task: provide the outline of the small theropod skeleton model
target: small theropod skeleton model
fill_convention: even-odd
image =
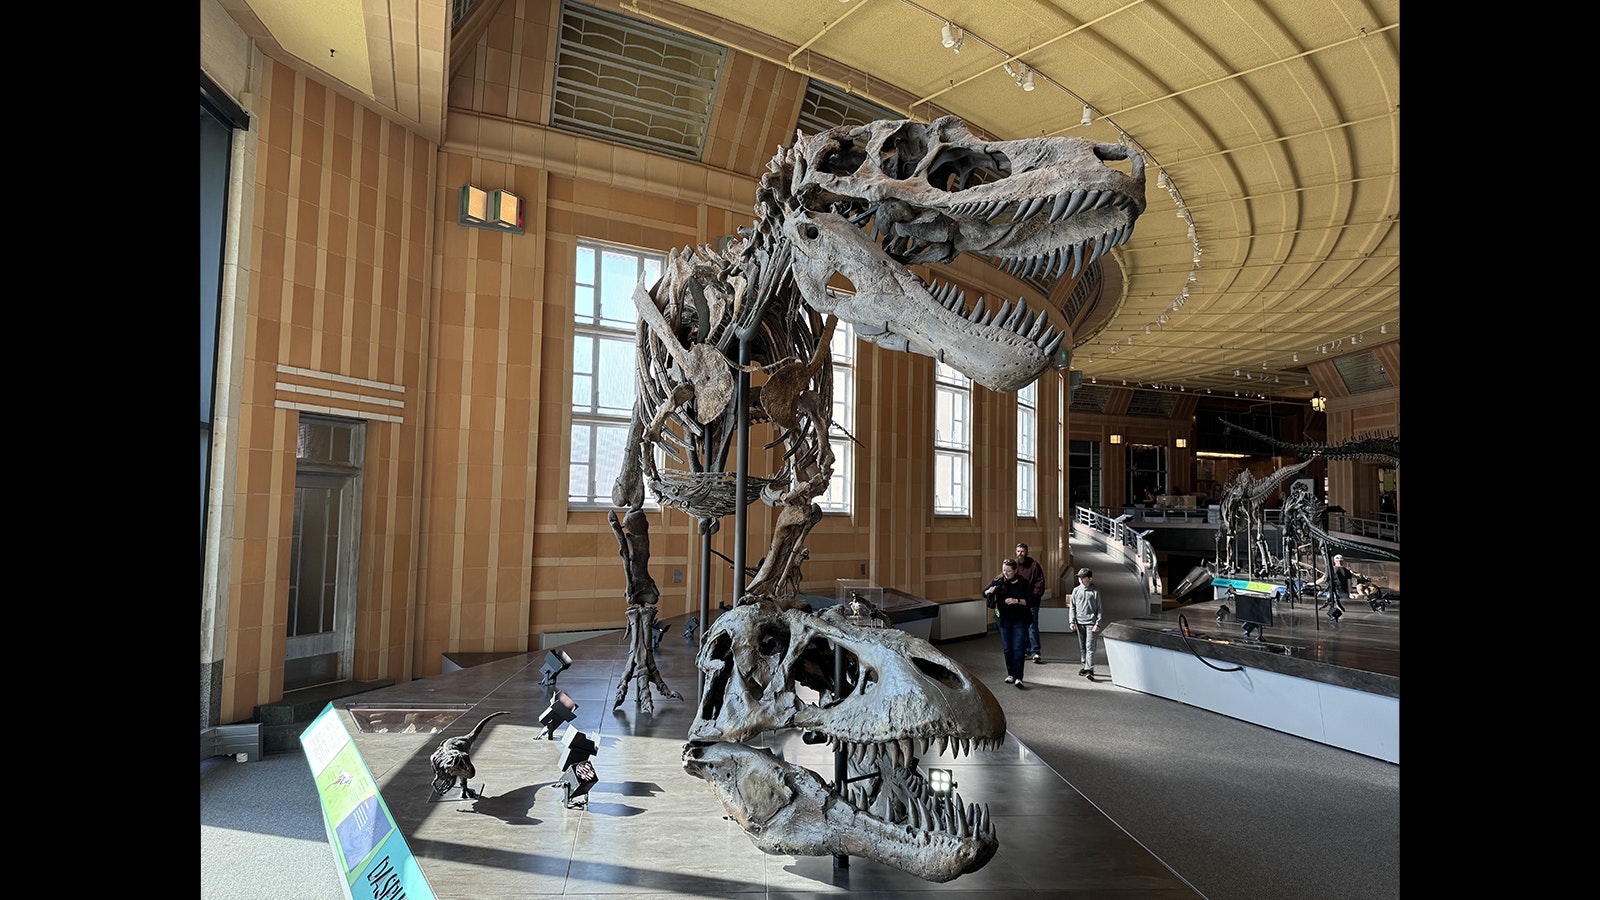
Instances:
[[[830,339],[839,319],[851,324],[857,337],[887,349],[931,355],[997,392],[1017,391],[1054,366],[1063,334],[1022,302],[972,303],[954,285],[925,283],[909,267],[976,253],[1021,276],[1073,274],[1128,238],[1144,207],[1144,158],[1125,147],[1070,138],[985,142],[948,116],[932,122],[881,121],[803,136],[772,160],[757,189],[756,222],[723,250],[701,247],[670,255],[659,283],[637,288],[639,396],[612,501],[623,511],[610,516],[625,566],[633,657],[615,702],[620,704],[632,679],[646,708],[650,682],[667,697],[647,640],[660,592],[651,576],[644,490],[698,518],[702,535],[757,497],[779,509],[772,542],[739,602],[705,631],[698,661],[707,683],[684,753],[685,768],[713,785],[731,815],[767,853],[862,855],[939,883],[982,867],[999,847],[986,809],[931,796],[916,769],[920,753],[994,746],[1005,736],[1004,713],[984,685],[926,642],[904,632],[792,607],[798,566],[832,473]],[[742,742],[794,727],[845,751],[863,780],[829,787],[819,776]],[[751,423],[771,425],[784,450],[782,470],[762,477],[726,473],[727,455]],[[740,401],[740,379],[760,372],[767,378]],[[853,294],[829,290],[835,275],[850,282]],[[1131,174],[1107,164],[1126,159]]]
[[[463,798],[477,799],[477,795],[471,788],[468,780],[477,774],[470,755],[473,746],[487,722],[498,716],[505,715],[508,711],[498,711],[485,717],[466,735],[443,739],[430,758],[434,773],[433,788],[438,793],[443,794],[459,783]]]

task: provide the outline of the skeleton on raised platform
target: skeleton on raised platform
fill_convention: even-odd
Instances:
[[[949,117],[930,122],[882,121],[804,136],[775,156],[757,188],[756,222],[728,246],[671,253],[658,284],[637,289],[639,397],[612,500],[622,511],[610,515],[627,571],[630,628],[644,628],[660,595],[651,576],[643,490],[697,518],[702,535],[757,498],[779,509],[770,546],[734,608],[705,630],[698,663],[708,680],[684,756],[686,769],[715,785],[729,813],[767,853],[866,855],[931,881],[946,881],[985,865],[999,845],[986,809],[930,795],[917,770],[917,757],[931,749],[987,747],[1004,740],[1004,712],[982,684],[920,637],[807,612],[794,601],[806,537],[822,516],[816,501],[828,488],[833,468],[831,339],[838,320],[849,322],[857,338],[887,349],[930,355],[995,391],[1016,391],[1059,365],[1062,333],[1045,312],[1031,312],[1023,301],[972,301],[952,284],[925,283],[910,267],[975,253],[1022,277],[1073,274],[1127,238],[1144,207],[1144,158],[1122,146],[1071,138],[986,142]],[[743,741],[789,727],[804,729],[848,752],[859,770],[876,774],[846,791]],[[760,476],[727,472],[728,454],[752,424],[769,426],[784,449],[780,471]],[[648,645],[635,643],[632,680],[662,689]],[[739,403],[741,377],[765,375]]]

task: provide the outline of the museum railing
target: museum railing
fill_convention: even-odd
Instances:
[[[1139,578],[1147,600],[1153,599],[1158,611],[1163,590],[1154,546],[1143,536],[1149,532],[1134,525],[1143,522],[1128,512],[1080,506],[1074,510],[1074,520],[1106,536],[1108,545],[1114,543],[1121,546],[1125,558]]]

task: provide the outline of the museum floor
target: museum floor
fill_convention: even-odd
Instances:
[[[473,754],[484,797],[474,801],[434,801],[427,758],[441,735],[362,732],[352,711],[345,722],[436,895],[441,898],[734,897],[907,896],[938,892],[975,900],[1000,897],[1237,898],[1399,897],[1398,767],[1110,684],[1102,647],[1096,684],[1077,676],[1073,636],[1045,634],[1046,664],[1030,664],[1024,690],[1006,684],[994,633],[938,644],[991,687],[1007,712],[1009,733],[1003,747],[966,758],[925,760],[926,767],[951,768],[962,800],[988,804],[1002,847],[987,867],[945,884],[932,884],[871,860],[765,855],[731,822],[705,783],[684,773],[680,759],[693,703],[655,697],[653,714],[641,713],[631,695],[612,710],[626,649],[619,633],[563,645],[575,661],[556,683],[579,704],[575,725],[599,745],[587,808],[566,809],[558,784],[561,742],[542,740],[542,652],[520,655],[351,697],[338,707],[463,709],[453,735],[492,711],[510,710],[487,726]],[[333,900],[341,895],[332,853],[323,837],[312,778],[302,755],[282,754],[254,764],[215,758],[202,762],[202,897],[217,900],[266,896]],[[1398,614],[1355,610],[1334,628],[1303,606],[1277,629],[1275,640],[1310,641],[1336,652],[1342,638],[1372,657],[1398,668]],[[666,684],[690,697],[696,688],[693,650],[678,626],[662,639],[656,657]],[[1119,588],[1121,568],[1074,541],[1074,563],[1095,566],[1115,620],[1144,614]],[[830,776],[831,754],[793,739],[778,746],[786,758]],[[1273,829],[1308,838],[1274,843],[1266,854],[1240,837]],[[1332,853],[1312,838],[1331,829],[1353,845]],[[1190,626],[1211,625],[1214,611],[1197,604],[1184,608]]]

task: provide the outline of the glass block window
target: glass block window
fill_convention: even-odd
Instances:
[[[569,507],[612,506],[611,487],[620,469],[637,389],[636,358],[636,314],[632,294],[642,275],[646,285],[653,284],[661,275],[664,257],[660,254],[580,240],[577,247],[569,479]],[[656,505],[647,495],[647,507]]]
[[[551,118],[552,127],[673,156],[698,160],[703,148],[718,75],[726,50],[719,45],[592,6],[569,2],[563,5],[557,54]]]
[[[830,348],[832,357],[833,387],[832,421],[836,427],[830,437],[830,446],[834,456],[834,469],[827,492],[817,501],[822,511],[830,513],[850,513],[852,508],[853,486],[853,458],[854,442],[846,435],[854,433],[856,340],[850,323],[840,322],[836,327]]]
[[[1017,392],[1017,516],[1022,517],[1035,517],[1037,508],[1036,493],[1037,449],[1037,398],[1038,386],[1036,381]]]
[[[970,515],[970,466],[972,401],[971,380],[953,368],[939,361],[936,365],[936,398],[934,443],[935,457],[934,511],[936,515]]]

